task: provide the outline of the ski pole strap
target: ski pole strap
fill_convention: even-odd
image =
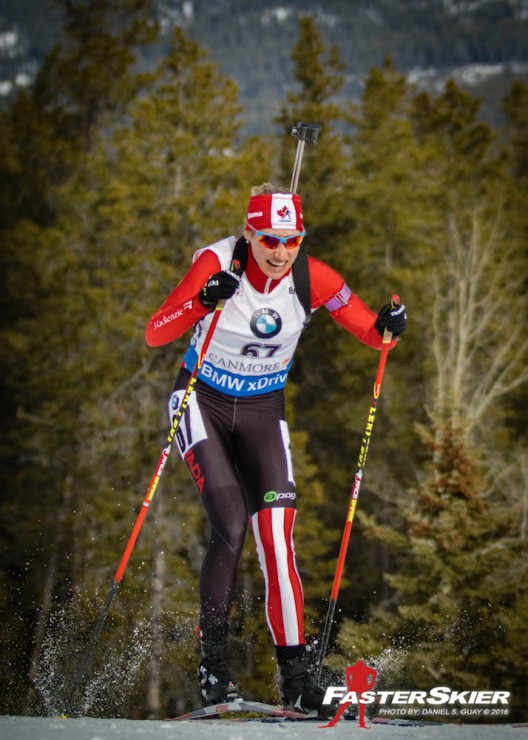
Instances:
[[[301,244],[299,251],[292,268],[293,275],[297,296],[305,312],[305,316],[304,329],[307,326],[311,318],[311,306],[310,283],[310,279],[308,257],[307,252]]]
[[[246,238],[243,236],[238,239],[235,245],[232,256],[232,262],[231,260],[230,270],[240,277],[241,277],[247,266],[249,244]]]

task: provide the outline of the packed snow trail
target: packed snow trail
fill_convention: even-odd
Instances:
[[[278,740],[285,738],[295,740],[351,740],[355,738],[369,740],[467,740],[525,740],[528,736],[528,724],[494,725],[474,724],[470,725],[440,724],[407,726],[395,725],[375,725],[368,723],[370,730],[360,729],[356,721],[342,721],[332,728],[320,729],[319,722],[285,722],[214,720],[195,720],[182,722],[115,719],[73,718],[45,718],[10,716],[2,716],[0,720],[0,739],[5,740],[173,740]]]

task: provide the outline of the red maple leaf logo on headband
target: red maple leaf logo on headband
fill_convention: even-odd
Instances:
[[[277,210],[277,213],[279,217],[283,220],[287,218],[291,221],[291,212],[288,206],[284,205],[283,207]]]

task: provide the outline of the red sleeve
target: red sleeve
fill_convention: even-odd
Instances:
[[[368,308],[364,302],[349,289],[341,275],[325,263],[310,256],[309,263],[312,309],[325,305],[334,320],[362,342],[376,349],[381,349],[383,345],[382,338],[373,325],[378,315]],[[396,346],[396,342],[392,341],[390,347]]]
[[[198,293],[210,276],[221,269],[220,263],[216,255],[211,250],[206,250],[198,257],[182,280],[174,289],[162,305],[151,317],[146,327],[145,338],[148,346],[159,346],[176,340],[209,311],[201,303],[198,297]]]

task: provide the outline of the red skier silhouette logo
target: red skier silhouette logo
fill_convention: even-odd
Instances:
[[[358,660],[354,665],[348,667],[345,672],[346,680],[348,691],[347,698],[353,691],[357,696],[359,712],[359,727],[369,729],[365,723],[365,704],[360,701],[363,693],[372,690],[374,687],[377,675],[377,671],[365,664],[362,660]],[[333,727],[341,718],[346,710],[353,701],[345,700],[339,706],[333,719],[327,725],[321,726],[324,728]]]
[[[283,207],[277,210],[277,213],[281,220],[287,220],[291,223],[292,217],[291,211],[286,204]]]

